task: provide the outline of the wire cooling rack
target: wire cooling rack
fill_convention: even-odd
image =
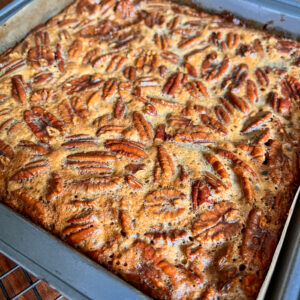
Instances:
[[[46,283],[39,279],[37,279],[19,265],[15,264],[16,265],[5,271],[2,275],[0,271],[0,299],[13,300],[21,299],[23,300],[27,299],[38,300],[50,299],[52,300],[67,299],[60,295],[56,295],[52,297],[48,294],[45,298],[39,291],[38,285],[43,283],[46,288],[46,292],[48,289],[55,293],[51,288],[46,285]],[[13,276],[22,277],[22,286],[21,291],[18,286],[16,295],[11,295],[12,289],[7,287],[9,283],[9,278]],[[7,260],[13,264],[12,262],[5,258]]]

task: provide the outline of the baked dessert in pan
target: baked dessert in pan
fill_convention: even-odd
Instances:
[[[212,15],[166,1],[82,0],[76,1],[59,14],[31,31],[24,41],[2,55],[0,61],[0,136],[1,200],[72,245],[152,297],[163,299],[255,299],[265,277],[299,179],[300,105],[300,43],[282,38],[229,21],[226,17]]]

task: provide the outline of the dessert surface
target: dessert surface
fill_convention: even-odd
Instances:
[[[32,30],[24,41],[0,56],[0,184],[1,200],[75,247],[155,299],[255,299],[268,269],[296,188],[299,182],[300,110],[300,43],[233,23],[228,17],[212,15],[167,1],[93,0],[77,0],[58,15]]]

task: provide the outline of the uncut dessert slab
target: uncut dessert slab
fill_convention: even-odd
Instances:
[[[169,2],[153,1],[76,1],[57,16],[32,31],[24,41],[0,57],[0,125],[1,199],[6,203],[86,254],[154,298],[171,299],[251,299],[256,297],[267,271],[299,179],[299,147],[300,45],[296,42],[229,22],[228,18],[208,14]]]

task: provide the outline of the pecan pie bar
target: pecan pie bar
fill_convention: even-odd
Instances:
[[[167,1],[95,0],[77,0],[45,24],[34,28],[24,41],[0,56],[0,182],[1,200],[72,245],[152,297],[162,299],[255,299],[269,266],[299,180],[300,115],[300,43],[231,22],[226,16],[212,15]]]

